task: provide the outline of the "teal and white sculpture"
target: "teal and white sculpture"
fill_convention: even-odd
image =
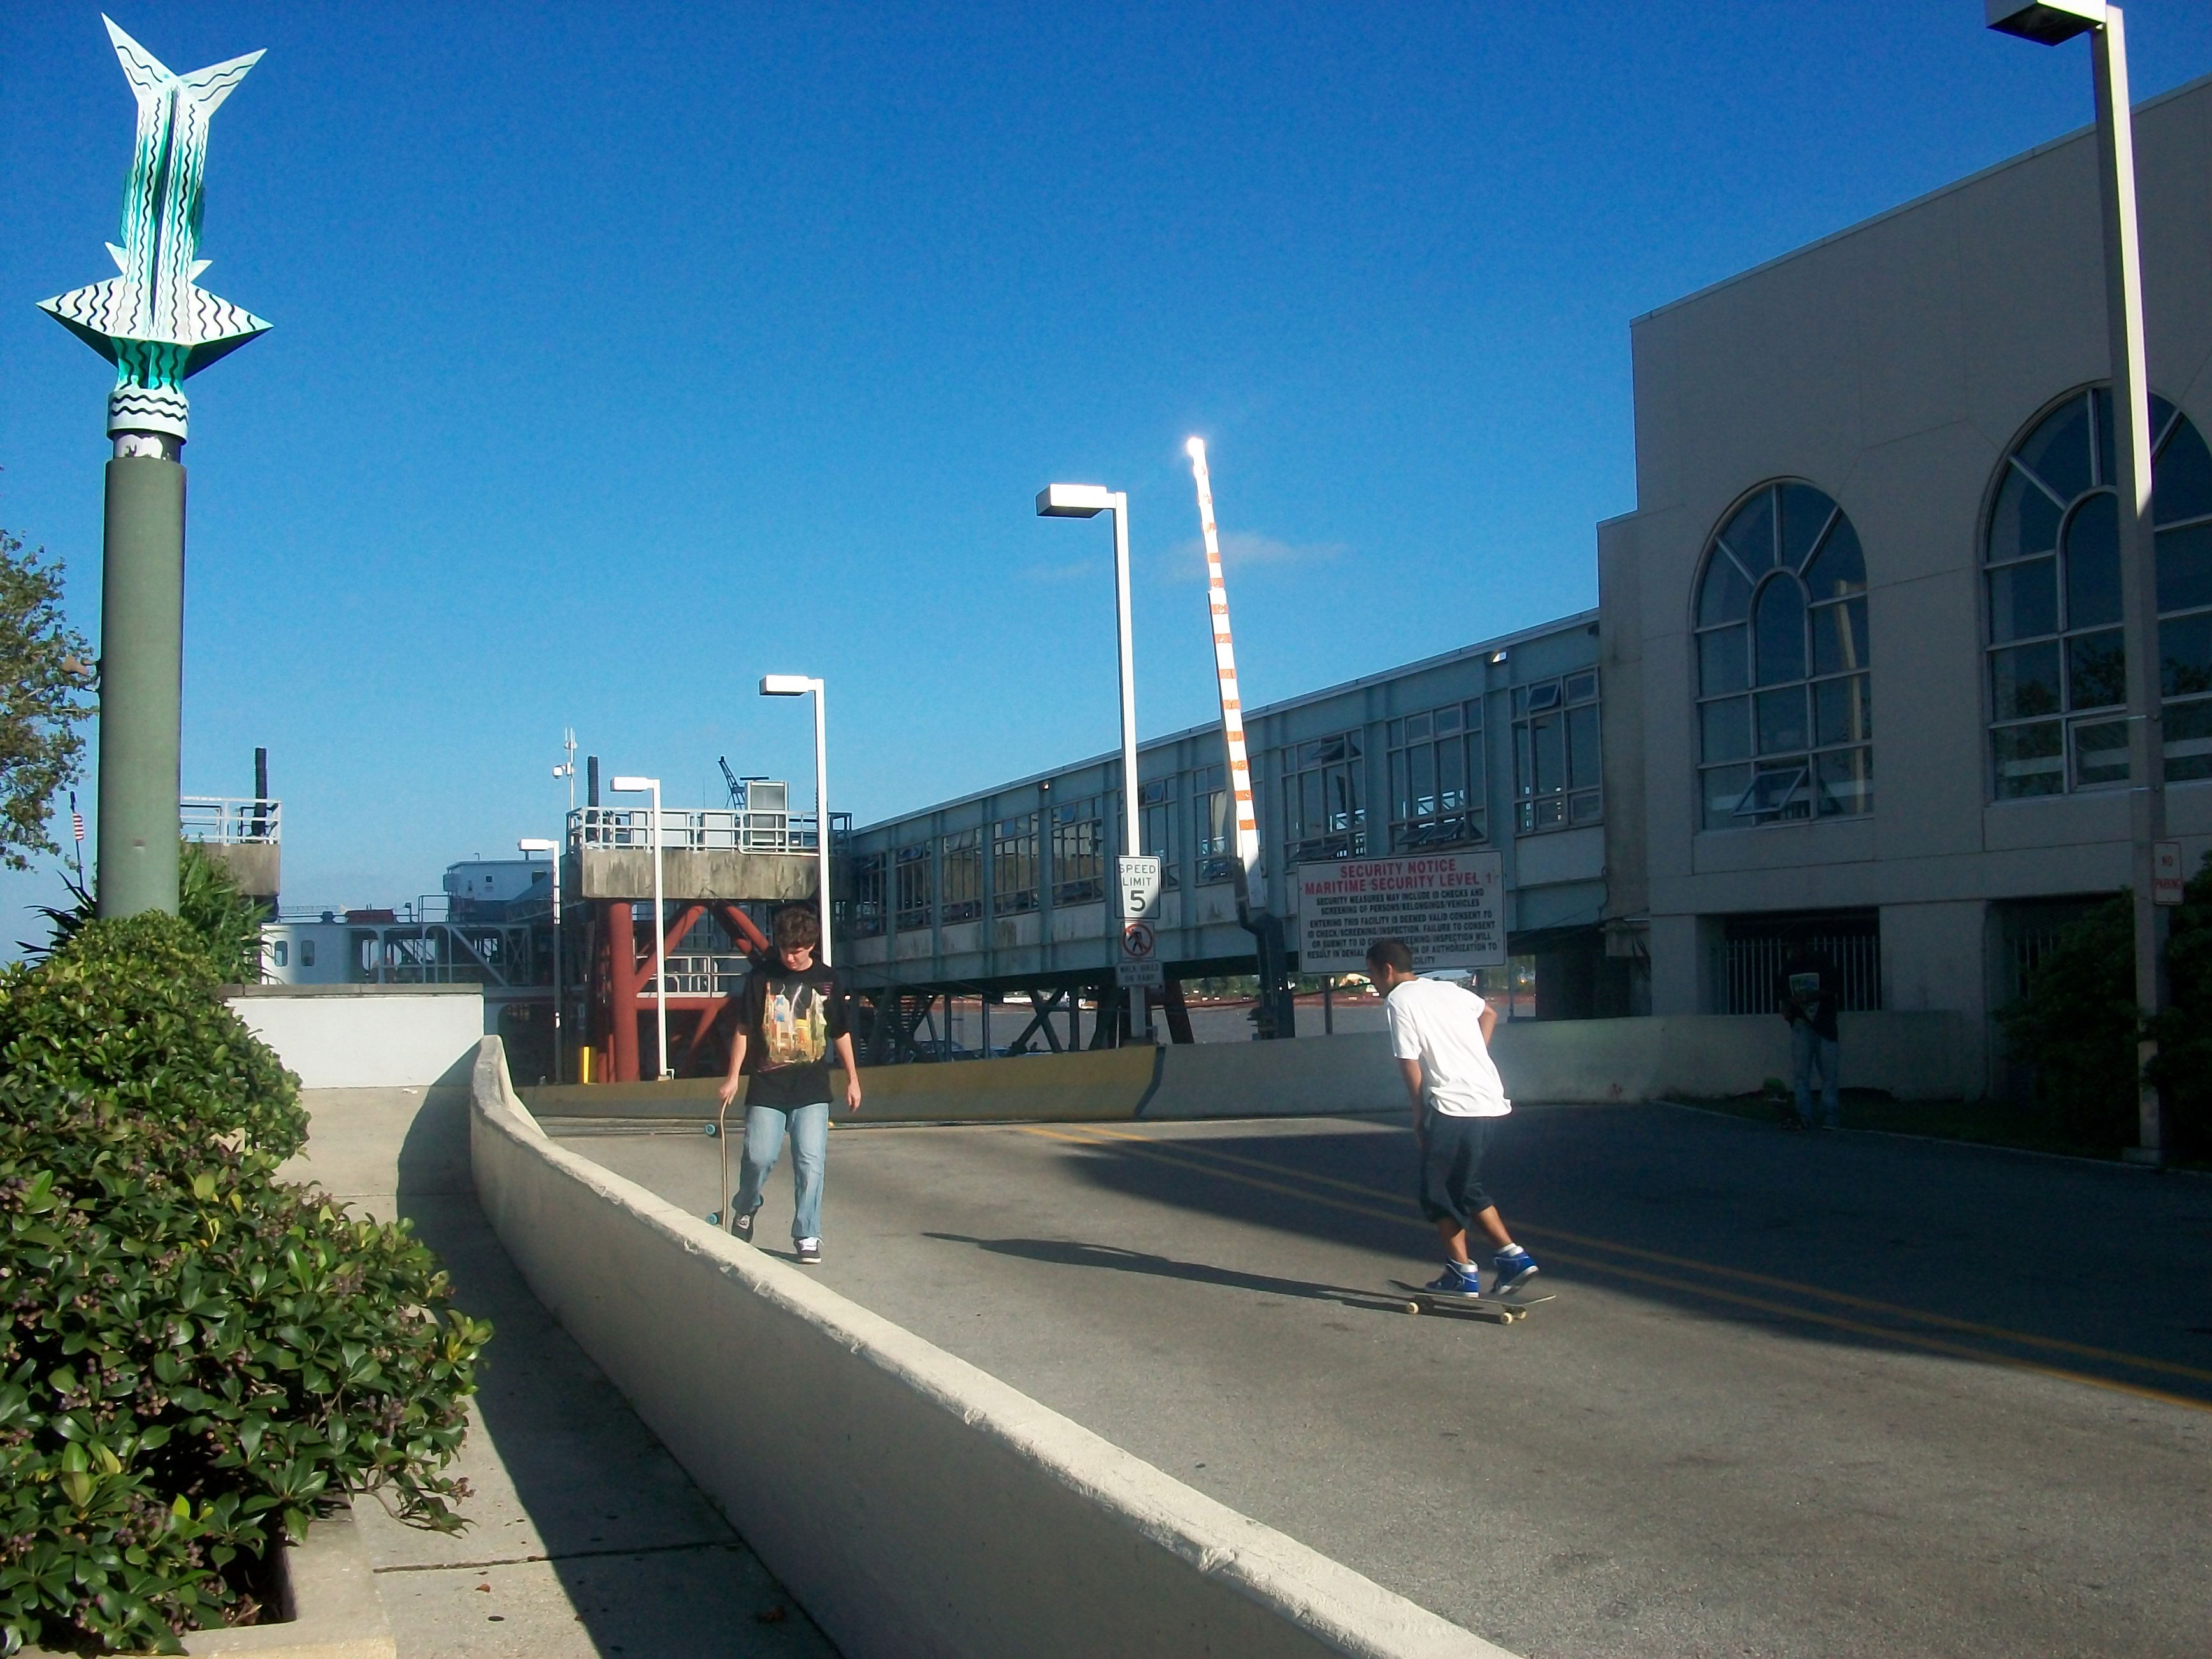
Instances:
[[[118,381],[110,398],[108,428],[119,455],[140,453],[126,441],[135,434],[154,437],[147,451],[172,457],[186,435],[188,404],[181,382],[270,327],[270,324],[194,285],[209,262],[198,258],[207,133],[214,112],[264,54],[258,51],[181,76],[173,74],[114,22],[102,17],[138,105],[136,146],[123,208],[120,246],[109,244],[119,276],[40,302],[40,306],[118,367]]]

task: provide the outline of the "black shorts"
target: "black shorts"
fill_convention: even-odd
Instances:
[[[1493,1132],[1503,1118],[1455,1116],[1431,1112],[1425,1115],[1425,1138],[1419,1159],[1419,1200],[1425,1218],[1436,1223],[1450,1218],[1464,1229],[1474,1217],[1493,1203],[1481,1184],[1481,1164]]]

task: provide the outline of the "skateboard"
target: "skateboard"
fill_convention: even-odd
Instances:
[[[1410,1315],[1431,1312],[1480,1318],[1505,1325],[1525,1318],[1531,1307],[1555,1298],[1550,1291],[1528,1297],[1485,1297],[1474,1299],[1430,1291],[1424,1287],[1393,1279],[1389,1283],[1411,1298],[1403,1304],[1403,1311]]]

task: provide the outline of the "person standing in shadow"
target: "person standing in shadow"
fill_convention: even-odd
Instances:
[[[1791,1127],[1834,1129],[1840,1127],[1838,1083],[1839,1042],[1837,1018],[1839,986],[1834,964],[1802,937],[1792,941],[1777,977],[1776,992],[1779,1011],[1791,1028],[1792,1083],[1796,1117]],[[1820,1112],[1815,1117],[1812,1093],[1812,1077],[1816,1063],[1821,1078]]]

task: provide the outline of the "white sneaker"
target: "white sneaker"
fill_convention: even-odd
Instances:
[[[795,1241],[797,1260],[801,1265],[818,1264],[822,1259],[821,1242],[819,1238],[809,1237]]]

